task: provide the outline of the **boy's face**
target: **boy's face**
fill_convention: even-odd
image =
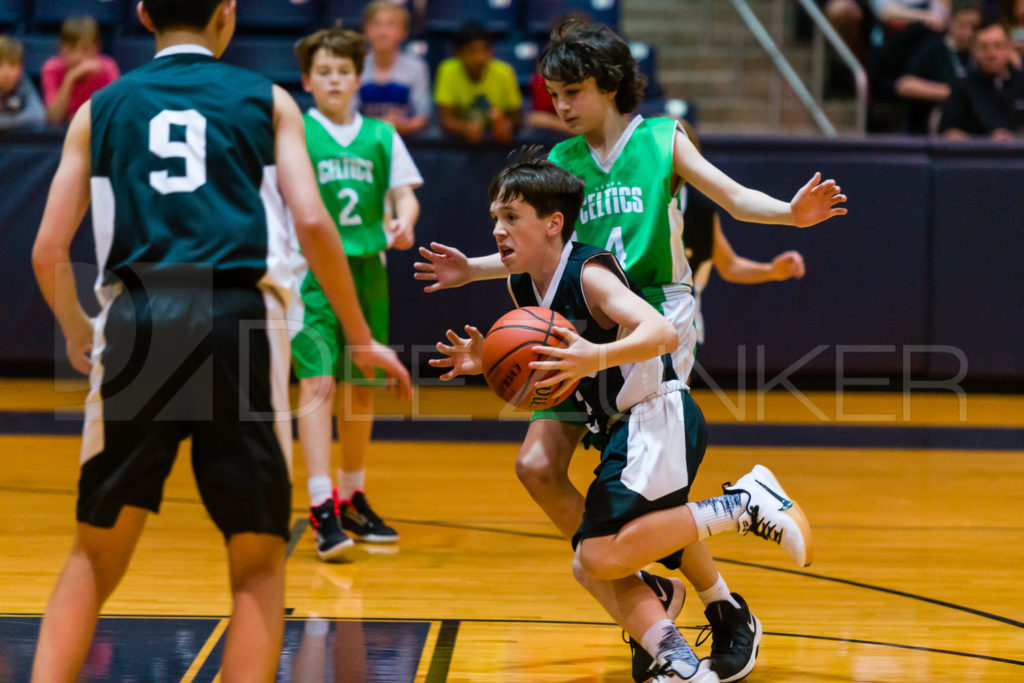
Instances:
[[[341,115],[348,110],[350,102],[359,88],[360,80],[353,61],[350,57],[339,56],[321,47],[314,54],[309,73],[302,76],[303,88],[313,95],[317,108],[329,117]]]
[[[59,44],[59,52],[65,63],[68,69],[72,69],[88,59],[97,55],[99,46],[88,38],[83,38],[73,45],[63,44]]]
[[[617,112],[614,100],[615,92],[604,92],[599,89],[593,76],[581,82],[567,83],[545,79],[545,83],[559,117],[569,128],[575,134],[585,133],[600,128],[610,111]]]
[[[13,63],[0,61],[0,92],[7,94],[12,92],[20,79],[24,66],[20,63]]]
[[[957,51],[964,51],[969,49],[976,29],[980,23],[980,14],[977,10],[971,9],[963,9],[954,13],[950,19],[947,32],[954,46]]]
[[[485,40],[474,40],[461,47],[457,52],[456,55],[463,64],[466,71],[472,80],[481,80],[485,67],[492,58],[493,54],[492,46]]]
[[[378,12],[365,24],[364,33],[374,51],[395,51],[407,36],[407,30],[401,12],[393,10],[383,10]]]
[[[510,273],[532,273],[537,271],[552,244],[552,237],[560,235],[561,226],[553,220],[553,216],[539,217],[534,207],[518,197],[510,201],[495,200],[490,207],[491,215],[494,221],[493,234],[495,238],[502,263]]]

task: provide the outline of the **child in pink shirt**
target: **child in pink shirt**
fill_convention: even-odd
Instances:
[[[47,112],[47,120],[53,123],[67,123],[82,104],[89,100],[92,94],[119,77],[120,71],[113,59],[99,53],[99,27],[95,20],[87,16],[69,17],[62,24],[59,41],[59,54],[47,60],[42,69],[41,80]]]

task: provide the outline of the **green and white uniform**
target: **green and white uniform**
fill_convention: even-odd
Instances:
[[[586,185],[584,203],[575,228],[574,240],[613,252],[632,281],[639,285],[645,299],[676,326],[679,336],[679,345],[672,362],[679,377],[688,377],[692,367],[695,343],[693,282],[683,243],[683,219],[679,196],[678,177],[674,174],[672,155],[675,136],[684,133],[675,120],[661,117],[648,119],[636,115],[606,159],[600,159],[582,135],[563,141],[551,150],[549,157],[552,162],[583,179]]]
[[[315,108],[304,116],[308,150],[323,202],[336,223],[348,258],[361,308],[374,338],[381,343],[388,343],[388,287],[384,253],[390,242],[384,224],[386,190],[406,185],[420,186],[423,180],[392,124],[356,114],[351,124],[343,125],[334,124]],[[296,246],[293,264],[300,296],[294,297],[289,319],[302,322],[302,329],[292,339],[293,366],[298,377],[333,376],[345,382],[370,383],[346,356],[344,333],[320,285],[299,253]]]

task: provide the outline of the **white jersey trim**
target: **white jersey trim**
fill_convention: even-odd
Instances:
[[[535,297],[541,307],[550,308],[558,286],[567,265],[574,243],[571,241],[565,244],[561,253],[559,263],[553,276],[547,287],[547,291],[541,296],[532,277],[530,278]]]
[[[632,134],[644,119],[641,115],[636,115],[631,121],[605,159],[602,159],[594,147],[587,143],[588,148],[595,163],[606,174],[610,172],[612,168],[631,138]]]

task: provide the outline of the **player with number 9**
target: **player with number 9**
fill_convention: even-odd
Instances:
[[[220,670],[226,680],[271,680],[277,670],[284,629],[284,557],[291,519],[291,433],[287,394],[289,345],[285,312],[291,275],[286,265],[289,237],[285,205],[291,211],[295,233],[347,336],[361,345],[355,361],[362,369],[383,368],[411,395],[410,377],[392,350],[373,340],[357,301],[343,246],[316,190],[299,110],[287,92],[258,75],[217,62],[235,31],[236,0],[144,0],[137,6],[141,23],[156,34],[156,58],[96,93],[72,118],[32,254],[37,281],[64,334],[71,366],[91,377],[82,444],[75,543],[43,616],[31,679],[73,681],[85,660],[99,611],[124,574],[149,512],[158,511],[164,483],[183,439],[191,438],[194,476],[207,510],[226,540],[233,604]],[[96,289],[102,312],[90,320],[79,303],[68,248],[90,202],[99,269]]]

